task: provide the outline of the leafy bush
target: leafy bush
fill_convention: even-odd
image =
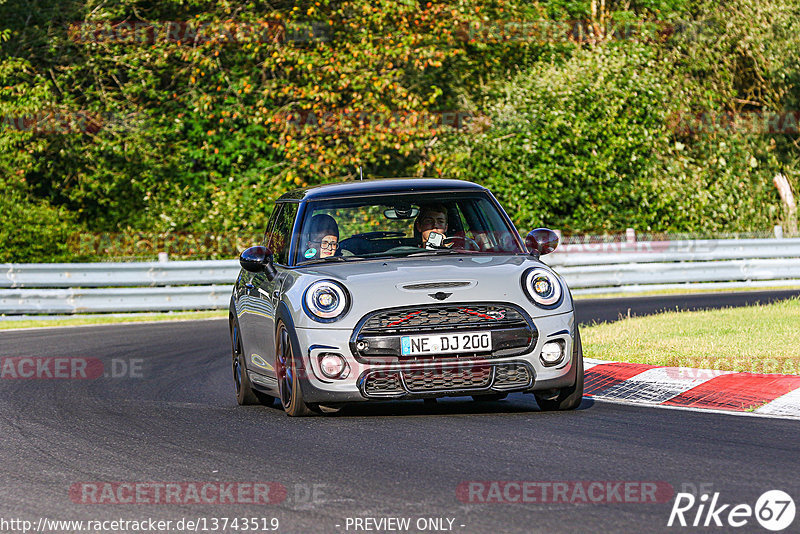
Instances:
[[[70,237],[77,227],[65,209],[54,208],[45,202],[32,199],[19,188],[0,180],[3,192],[0,199],[0,262],[48,262],[69,261],[72,256],[68,246]]]
[[[520,228],[549,225],[569,233],[614,233],[630,227],[651,231],[761,230],[776,222],[779,198],[770,181],[779,167],[766,138],[735,131],[718,131],[707,134],[683,133],[674,119],[678,111],[697,101],[702,91],[689,79],[685,79],[652,47],[635,43],[613,43],[580,52],[564,64],[539,65],[508,82],[506,95],[498,102],[485,102],[489,121],[467,135],[450,135],[435,147],[439,162],[433,167],[438,174],[475,180],[489,186],[509,209]]]
[[[626,2],[591,0],[463,0],[453,3],[388,0],[215,1],[209,0],[97,2],[91,1],[30,0],[24,5],[0,0],[0,143],[0,176],[16,183],[3,202],[17,215],[17,203],[28,203],[35,220],[53,222],[53,238],[72,220],[77,231],[125,234],[124,253],[134,253],[140,235],[233,235],[247,243],[261,235],[273,198],[294,187],[355,177],[358,165],[371,176],[446,174],[484,182],[502,198],[521,227],[548,224],[570,232],[611,232],[633,225],[642,230],[697,231],[764,229],[783,216],[770,180],[776,171],[785,172],[797,187],[797,135],[754,136],[739,132],[686,133],[674,129],[674,118],[710,111],[793,110],[800,106],[800,8],[791,0],[637,0]],[[577,43],[566,39],[504,39],[482,34],[465,40],[464,28],[491,28],[495,23],[544,20],[669,21],[677,30],[668,42],[643,36],[636,42]],[[213,39],[194,42],[82,42],[69,27],[77,21],[92,23],[190,21]],[[245,25],[279,20],[296,38],[221,42],[226,20]],[[65,132],[18,130],[8,118],[70,116],[89,116],[97,127],[73,126]],[[469,108],[488,117],[469,132],[419,120],[443,110]],[[186,254],[214,255],[213,244],[186,248]],[[328,121],[316,126],[306,119],[312,115]],[[14,241],[23,257],[28,246]],[[85,252],[70,249],[76,259]]]
[[[489,187],[511,211],[512,217],[520,227],[548,225],[576,232],[610,231],[625,227],[638,217],[644,194],[642,186],[652,180],[658,165],[658,152],[667,146],[664,136],[665,112],[672,87],[656,67],[658,60],[647,48],[633,45],[625,47],[606,47],[580,52],[563,65],[541,65],[519,75],[508,84],[503,100],[485,103],[490,124],[482,131],[475,131],[468,135],[453,135],[438,147],[442,160],[436,168],[440,174],[475,180]]]

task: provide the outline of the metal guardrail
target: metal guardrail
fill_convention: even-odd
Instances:
[[[635,293],[655,290],[674,289],[700,290],[707,289],[762,287],[800,286],[800,239],[750,239],[746,240],[709,240],[596,243],[564,245],[543,260],[563,276],[575,294],[618,293]]]
[[[210,260],[206,261],[145,262],[133,263],[41,264],[0,264],[0,271],[4,275],[0,280],[0,314],[47,314],[146,311],[167,311],[221,309],[228,307],[232,286],[240,269],[238,260]]]
[[[800,258],[800,239],[751,239],[747,240],[709,240],[626,242],[604,243],[570,244],[560,245],[554,253],[545,257],[548,264],[555,267],[642,263],[714,261],[744,259],[789,258]]]
[[[207,261],[182,261],[119,263],[91,263],[79,264],[63,263],[41,264],[0,264],[0,272],[4,275],[0,280],[0,288],[105,287],[185,285],[230,284],[238,277],[239,263],[235,260],[209,260]]]
[[[649,290],[800,286],[800,239],[753,239],[749,240],[713,240],[567,244],[542,259],[564,276],[574,294],[615,293],[635,293]],[[44,314],[143,311],[170,311],[226,308],[239,268],[238,261],[232,260],[131,263],[53,264],[0,264],[0,314]]]
[[[147,311],[171,311],[224,309],[228,306],[233,285],[212,285],[210,286],[148,287],[138,288],[98,288],[40,289],[22,289],[0,290],[0,310],[6,314],[61,314]]]

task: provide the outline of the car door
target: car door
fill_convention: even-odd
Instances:
[[[273,252],[273,260],[277,274],[271,281],[265,273],[257,273],[253,276],[250,302],[252,310],[251,324],[254,335],[251,351],[248,355],[248,367],[257,373],[276,378],[276,372],[273,365],[275,350],[275,316],[281,296],[281,289],[287,275],[287,267],[290,263],[289,251],[292,240],[292,234],[298,211],[298,202],[287,202],[281,204],[271,236],[268,236],[267,245]]]
[[[255,285],[257,281],[254,273],[242,270],[236,284],[237,304],[236,308],[239,324],[241,328],[241,339],[248,368],[251,368],[250,362],[253,354],[257,354],[257,328],[256,319],[260,304],[259,293]],[[273,234],[273,230],[283,205],[279,203],[274,206],[267,225],[262,243],[263,246],[270,247],[270,239]]]

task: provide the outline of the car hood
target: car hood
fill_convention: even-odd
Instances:
[[[325,325],[310,320],[306,326],[342,328],[350,328],[353,323],[368,313],[378,309],[434,303],[452,304],[475,302],[509,302],[521,305],[533,315],[547,315],[572,311],[572,303],[563,281],[565,296],[561,305],[551,310],[542,310],[530,303],[522,288],[521,277],[524,271],[531,267],[543,267],[543,263],[529,256],[458,255],[343,262],[314,265],[293,270],[284,287],[284,293],[297,311],[305,289],[316,280],[329,279],[336,280],[346,287],[352,297],[351,308],[343,320]],[[442,300],[433,296],[440,292],[448,295]]]

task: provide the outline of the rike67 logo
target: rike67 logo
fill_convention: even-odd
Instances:
[[[795,504],[792,498],[786,493],[780,490],[770,490],[761,495],[757,500],[754,507],[744,503],[734,505],[720,502],[720,493],[716,492],[710,496],[706,493],[697,498],[692,493],[677,493],[668,521],[667,526],[718,527],[741,527],[749,524],[753,517],[764,528],[771,531],[782,531],[791,525],[795,518]]]

